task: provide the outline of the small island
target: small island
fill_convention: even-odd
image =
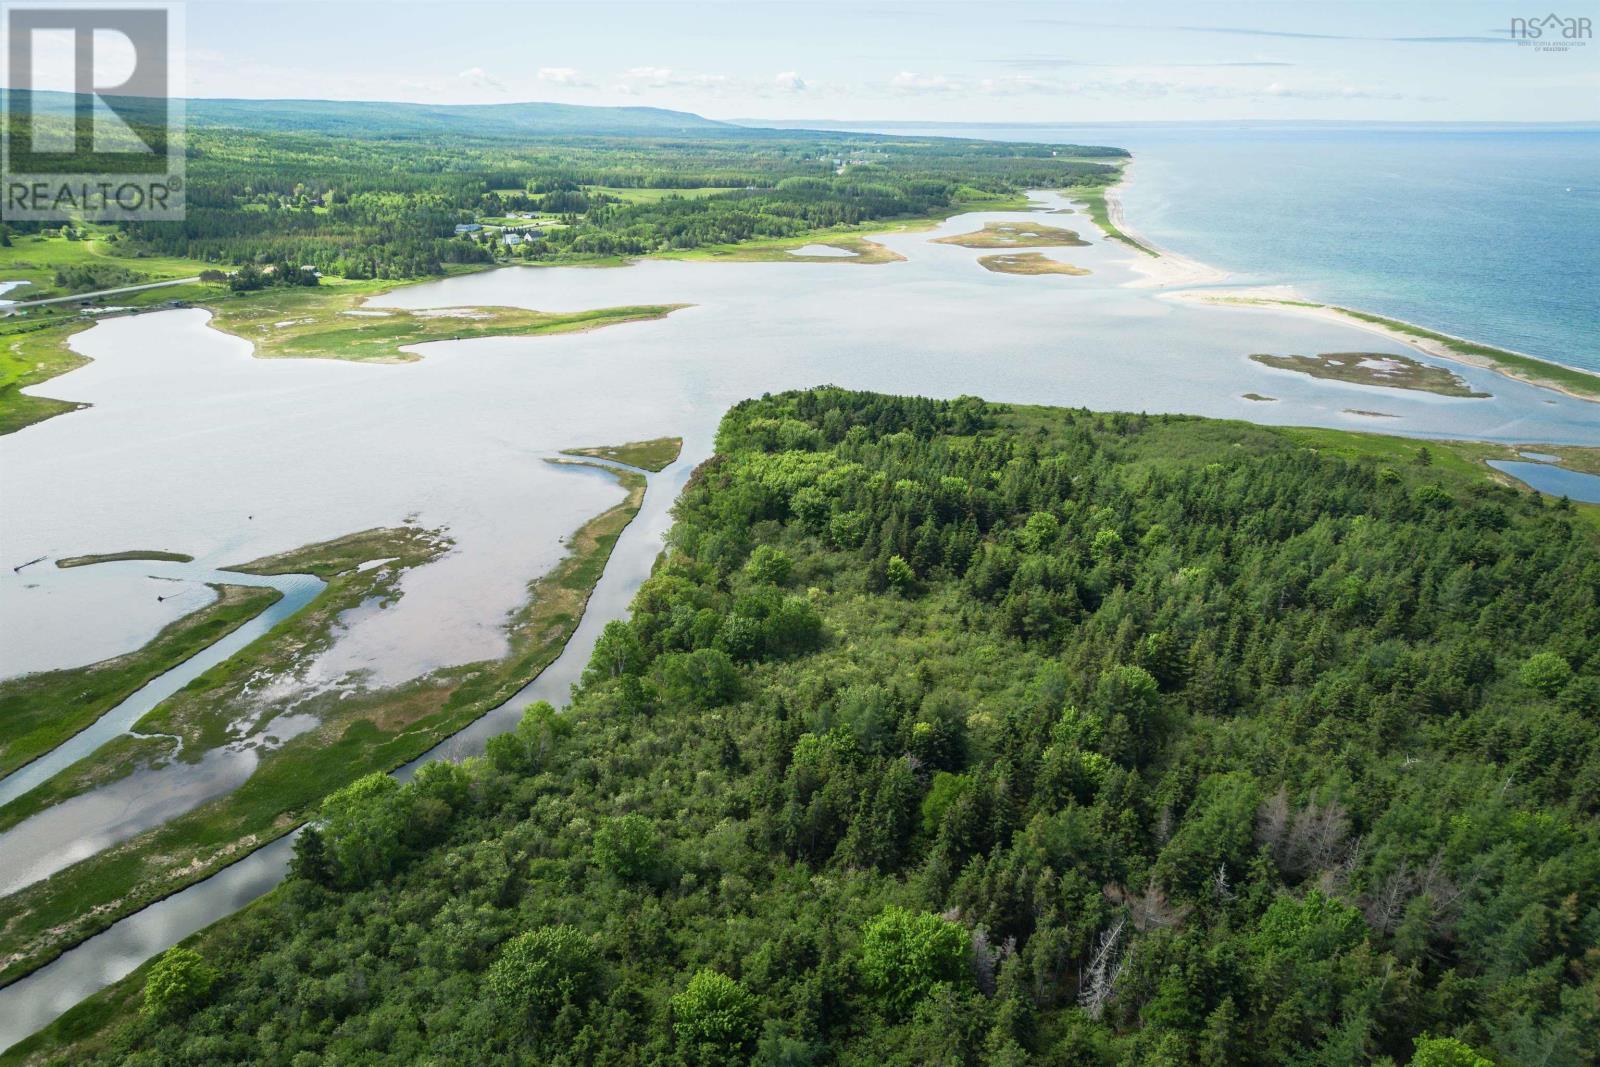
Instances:
[[[933,239],[933,243],[957,245],[963,247],[981,249],[1024,247],[1069,246],[1083,247],[1089,245],[1075,231],[1049,226],[1015,222],[989,222],[981,231]]]
[[[1277,398],[1254,392],[1242,393],[1242,398],[1250,401],[1259,402],[1276,402]]]
[[[1087,269],[1053,260],[1041,253],[1031,252],[1025,253],[998,254],[980,257],[978,263],[987,270],[999,273],[1026,275],[1058,274],[1077,276],[1087,275],[1091,272]]]
[[[1450,397],[1485,398],[1492,395],[1472,389],[1470,385],[1450,370],[1425,364],[1405,355],[1370,352],[1333,352],[1314,356],[1294,355],[1252,354],[1249,359],[1267,366],[1308,374],[1313,377],[1362,385],[1423,391]]]
[[[55,564],[57,568],[68,569],[109,562],[126,561],[174,562],[183,563],[193,562],[194,557],[187,554],[157,550],[127,550],[113,553],[80,555],[58,559]]]

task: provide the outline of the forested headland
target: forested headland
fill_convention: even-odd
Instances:
[[[195,937],[74,1010],[8,1057],[78,1063],[1003,1064],[1594,1064],[1600,1020],[1600,559],[1593,511],[1494,483],[1451,446],[1166,416],[1000,407],[819,389],[741,403],[679,502],[667,552],[624,620],[607,625],[569,712],[536,705],[478,761],[429,764],[406,786],[375,774],[335,794],[298,844],[293,877],[259,904]]]

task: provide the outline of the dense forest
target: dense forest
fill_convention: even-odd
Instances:
[[[608,624],[568,713],[537,704],[479,760],[428,765],[406,786],[376,775],[335,794],[297,847],[294,876],[263,902],[170,952],[49,1030],[73,1063],[905,1064],[1594,1065],[1600,1048],[1600,563],[1593,526],[1569,505],[1500,486],[1407,443],[1384,459],[1342,457],[1335,434],[1189,419],[1003,407],[818,389],[738,405],[679,503],[668,550],[624,621]]]
[[[1111,148],[743,129],[707,122],[673,133],[630,114],[650,109],[568,109],[585,115],[550,117],[547,105],[515,105],[535,116],[519,123],[516,110],[391,105],[291,106],[294,102],[200,102],[185,137],[188,211],[185,220],[128,223],[116,251],[136,269],[139,256],[183,257],[223,266],[288,262],[349,278],[410,278],[440,273],[453,264],[492,262],[499,247],[495,241],[457,236],[455,226],[515,211],[544,212],[553,224],[516,250],[519,259],[536,261],[590,259],[802,234],[814,229],[943,212],[966,200],[1016,195],[1027,188],[1105,185],[1126,151]],[[629,203],[599,188],[696,189],[700,194]],[[583,133],[566,125],[587,120],[603,130],[622,116],[634,123],[627,134]],[[284,130],[285,110],[303,120],[298,129]],[[42,224],[11,223],[16,234],[36,232]]]

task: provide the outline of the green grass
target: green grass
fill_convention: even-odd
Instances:
[[[218,600],[169,624],[139,650],[83,667],[33,673],[0,682],[0,775],[7,774],[50,750],[89,725],[149,681],[215,643],[269,607],[282,596],[275,588],[213,584]]]
[[[58,559],[55,564],[57,568],[68,569],[108,562],[140,560],[145,561],[192,562],[194,557],[186,554],[157,550],[127,550],[114,553],[82,555]]]
[[[9,325],[11,320],[0,320],[0,434],[11,433],[55,416],[80,409],[83,405],[69,401],[24,395],[21,390],[77,368],[89,361],[67,347],[72,335],[88,327],[89,323],[78,320],[57,323],[48,320],[25,330]]]
[[[565,450],[563,454],[608,459],[653,472],[659,472],[677,460],[682,448],[682,437],[662,437],[654,439],[615,446],[607,446],[592,448],[577,448]]]
[[[617,198],[627,203],[655,203],[667,198],[675,196],[687,199],[703,198],[709,196],[736,191],[744,187],[718,187],[712,186],[677,189],[657,188],[631,188],[595,186],[587,188],[587,192],[600,193]]]
[[[1154,258],[1160,258],[1160,253],[1129,235],[1116,226],[1110,216],[1106,196],[1107,187],[1093,187],[1084,189],[1074,188],[1064,192],[1085,208],[1091,220],[1104,231],[1106,235]]]
[[[59,872],[6,898],[8,917],[0,932],[0,985],[14,982],[120,918],[203,878],[290,831],[315,811],[325,794],[369,772],[393,770],[512,696],[554,660],[571,637],[618,538],[643,503],[645,476],[602,467],[627,489],[627,499],[583,525],[570,540],[569,553],[550,573],[530,584],[528,599],[506,628],[512,651],[503,659],[446,669],[396,688],[358,693],[346,699],[323,693],[293,709],[318,715],[321,725],[264,755],[254,775],[232,793]],[[137,729],[175,733],[185,738],[184,758],[196,759],[206,747],[228,740],[228,720],[246,686],[286,670],[328,641],[339,614],[373,596],[391,595],[400,571],[436,555],[445,545],[423,530],[370,531],[232,568],[251,571],[308,570],[331,575],[328,586],[312,604],[231,659],[207,672],[141,720]],[[151,750],[126,743],[105,754],[123,771],[148,758]],[[352,568],[362,558],[398,557],[394,566],[358,571]],[[78,771],[84,783],[105,780],[92,766]]]
[[[25,280],[31,283],[29,288],[13,290],[4,297],[10,300],[30,300],[66,295],[71,291],[55,286],[54,273],[61,268],[102,266],[120,268],[145,276],[141,281],[159,281],[193,276],[216,265],[196,260],[173,257],[119,255],[123,243],[106,240],[113,233],[110,226],[82,225],[89,238],[81,240],[68,240],[59,236],[13,235],[11,247],[0,247],[0,281]]]
[[[662,253],[652,257],[687,261],[825,263],[871,265],[902,261],[904,257],[877,242],[869,240],[857,233],[828,231],[799,237],[760,239],[726,245],[707,246],[678,252]],[[821,244],[855,253],[851,256],[818,256],[793,254],[793,250],[814,244]],[[877,227],[880,233],[885,227]]]

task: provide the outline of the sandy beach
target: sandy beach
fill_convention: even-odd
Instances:
[[[1128,184],[1133,165],[1125,166],[1123,180],[1105,191],[1108,218],[1118,230],[1160,254],[1152,257],[1134,249],[1129,265],[1142,277],[1126,284],[1130,288],[1151,288],[1165,290],[1160,297],[1189,303],[1239,307],[1290,313],[1358,328],[1437,359],[1484,370],[1584,400],[1600,401],[1600,392],[1576,389],[1489,358],[1466,352],[1435,339],[1419,336],[1350,314],[1346,309],[1320,303],[1289,285],[1218,287],[1232,276],[1230,272],[1171,251],[1148,239],[1127,223],[1120,191]],[[1510,355],[1562,366],[1541,358],[1507,350]],[[1475,344],[1470,339],[1440,335],[1465,345]]]
[[[1189,303],[1259,309],[1265,311],[1286,312],[1357,328],[1405,346],[1425,355],[1467,366],[1491,371],[1502,376],[1552,390],[1579,399],[1600,402],[1600,394],[1568,388],[1560,383],[1526,374],[1488,358],[1461,351],[1431,338],[1421,337],[1352,315],[1345,309],[1313,301],[1287,285],[1198,290],[1192,289],[1161,293],[1163,298]],[[1443,335],[1464,344],[1473,344],[1469,339]],[[1521,352],[1509,354],[1550,362]]]
[[[1170,251],[1150,240],[1127,223],[1120,192],[1130,181],[1134,163],[1124,165],[1122,180],[1105,191],[1107,215],[1118,230],[1149,248],[1156,250],[1160,255],[1152,256],[1136,251],[1132,267],[1144,277],[1128,284],[1132,288],[1164,288],[1199,285],[1212,285],[1224,282],[1231,276],[1229,272]]]

